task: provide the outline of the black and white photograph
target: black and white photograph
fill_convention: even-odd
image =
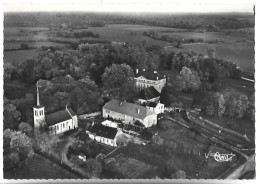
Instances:
[[[255,3],[199,3],[165,2],[144,3],[81,2],[43,1],[10,3],[3,2],[3,21],[2,104],[3,108],[2,115],[3,140],[2,151],[3,180],[17,180],[40,179],[44,180],[59,179],[68,181],[78,179],[86,181],[90,180],[111,179],[130,180],[147,179],[154,181],[162,181],[166,179],[174,181],[187,180],[240,180],[247,181],[256,179],[255,158],[256,154],[255,127],[255,70]]]

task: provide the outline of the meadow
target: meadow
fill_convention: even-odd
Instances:
[[[20,50],[4,52],[4,62],[10,63],[15,65],[19,65],[21,61],[22,62],[28,60],[28,59],[37,58],[39,54],[43,52],[39,49],[31,49],[29,50]]]

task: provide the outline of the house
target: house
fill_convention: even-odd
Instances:
[[[157,114],[164,113],[164,104],[160,103],[151,102],[147,102],[145,105],[147,108],[151,110]]]
[[[105,104],[102,109],[102,113],[104,118],[111,118],[119,120],[122,120],[123,123],[128,123],[132,124],[137,120],[141,122],[145,127],[150,127],[157,124],[157,114],[145,107],[140,105],[127,102],[125,102],[113,99]]]
[[[39,87],[38,82],[37,81],[37,104],[34,108],[33,106],[34,124],[34,128],[38,128],[44,125],[47,125],[50,131],[54,133],[54,134],[58,134],[66,132],[70,130],[78,128],[78,120],[77,116],[74,111],[70,108],[67,108],[67,107],[63,110],[62,110],[45,115],[45,107],[40,105],[39,94],[38,86]]]
[[[150,87],[142,89],[139,93],[139,101],[141,104],[149,102],[153,102],[158,103],[160,99],[160,93],[153,87],[155,86],[150,86]]]
[[[86,155],[85,155],[82,153],[81,152],[78,156],[79,160],[80,159],[84,162],[86,162]]]
[[[101,143],[103,143],[107,145],[116,147],[117,146],[116,139],[117,134],[121,134],[120,133],[117,129],[118,128],[108,127],[110,126],[105,126],[101,124],[93,124],[86,132],[92,140],[95,140]]]
[[[135,77],[135,81],[137,89],[141,90],[148,87],[153,86],[160,94],[162,90],[162,89],[166,84],[166,76],[158,73],[157,71],[146,70],[144,69],[139,71],[139,69],[136,69]]]

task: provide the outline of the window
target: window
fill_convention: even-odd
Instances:
[[[59,125],[57,125],[57,130],[59,130]]]
[[[65,128],[65,123],[63,123],[63,128]]]

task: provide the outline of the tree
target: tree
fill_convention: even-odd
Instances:
[[[84,161],[77,156],[75,155],[71,155],[70,162],[71,162],[75,165],[74,166],[76,165],[77,166],[83,167],[85,163],[84,162]]]
[[[186,179],[186,175],[185,171],[179,170],[174,174],[176,175],[176,179]]]
[[[242,118],[245,116],[246,111],[248,107],[249,101],[248,102],[248,97],[246,95],[242,94],[241,94],[237,97],[237,101],[235,109],[236,115],[236,117],[241,119]]]
[[[31,136],[33,131],[33,130],[32,126],[27,123],[23,122],[19,124],[19,130],[25,133],[26,135]]]
[[[49,154],[50,154],[50,151],[56,146],[58,141],[59,141],[59,139],[56,135],[45,131],[35,130],[34,134],[35,136],[36,145],[40,150]]]
[[[90,173],[90,174],[92,178],[98,178],[102,171],[102,166],[100,162],[92,158],[88,158],[90,159],[87,159],[83,167],[86,172]]]
[[[124,64],[118,65],[120,64],[114,64],[111,66],[106,68],[105,71],[102,76],[103,88],[104,90],[108,90],[112,98],[116,98],[118,99],[125,100],[132,96],[135,89],[134,75],[133,71],[129,65]]]
[[[53,106],[57,106],[57,110],[58,109],[66,108],[64,107],[68,104],[69,98],[69,96],[67,92],[61,92],[59,91],[54,94],[54,98],[55,100],[53,104],[56,104]]]
[[[100,162],[101,164],[103,160],[106,156],[105,154],[101,153],[100,153],[96,156],[96,160]]]
[[[4,62],[4,79],[12,79],[16,76],[14,75],[17,74],[17,68],[11,64],[9,63]]]
[[[29,49],[29,48],[28,44],[22,43],[21,42],[20,49],[23,50]]]
[[[198,72],[193,71],[187,67],[183,67],[179,75],[176,79],[176,83],[178,84],[178,88],[183,91],[187,91],[191,90],[194,91],[198,90],[201,84],[200,79],[197,73]]]
[[[20,120],[21,116],[21,115],[20,111],[17,110],[15,105],[11,103],[5,101],[4,104],[4,129],[10,128],[13,129],[17,127],[18,125],[18,121]]]
[[[19,152],[19,151],[23,151],[24,152],[28,155],[29,153],[30,155],[33,150],[32,149],[32,142],[30,138],[26,135],[23,133],[19,131],[14,131],[14,132],[11,138],[10,145],[11,148]]]
[[[218,116],[221,117],[225,112],[226,108],[225,104],[225,100],[222,94],[218,94],[217,100],[218,108]]]

